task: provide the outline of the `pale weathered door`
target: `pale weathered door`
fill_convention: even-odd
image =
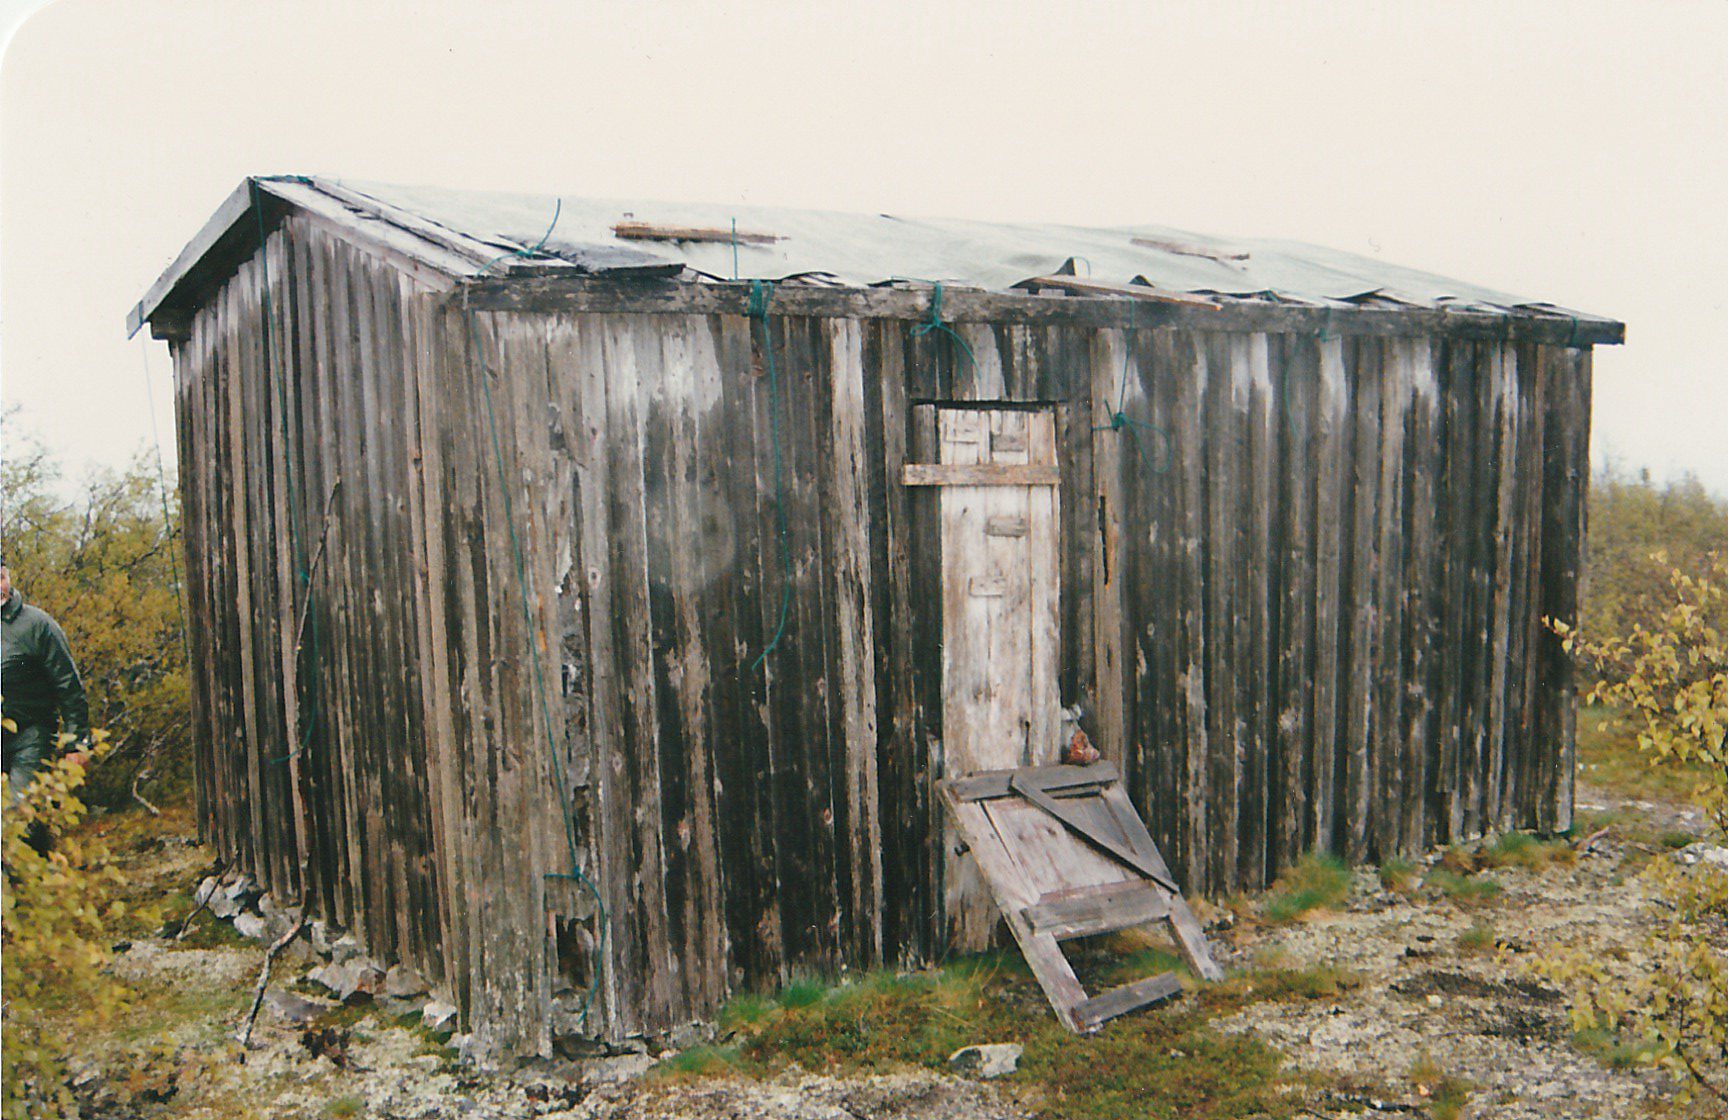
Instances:
[[[1058,478],[1054,415],[1051,410],[943,408],[937,412],[939,463],[907,481],[940,486],[943,650],[943,776],[1056,763],[1060,756],[1058,517]],[[946,909],[950,934],[960,948],[983,948],[989,937],[995,909],[972,860],[959,856],[956,836],[944,836]]]

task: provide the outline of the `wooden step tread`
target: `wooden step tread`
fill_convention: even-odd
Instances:
[[[1129,882],[1081,891],[1060,892],[1054,895],[1047,895],[1021,912],[1034,932],[1064,939],[1116,931],[1167,918],[1170,912],[1167,897],[1159,888],[1141,883]]]
[[[1151,1005],[1169,1000],[1180,994],[1182,987],[1176,973],[1166,972],[1109,990],[1082,1002],[1074,1008],[1074,1017],[1085,1030],[1092,1030],[1111,1019]]]

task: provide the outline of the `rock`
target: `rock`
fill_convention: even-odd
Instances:
[[[233,928],[243,936],[255,940],[266,940],[270,929],[270,924],[264,917],[248,912],[243,911],[233,916]]]
[[[307,940],[313,951],[321,956],[327,957],[331,956],[334,943],[340,935],[340,930],[322,919],[315,919],[308,923]]]
[[[390,967],[385,974],[383,992],[391,997],[404,999],[424,995],[427,991],[427,984],[417,971],[405,965],[399,963]]]
[[[674,1051],[680,1051],[713,1041],[713,1028],[693,1023],[678,1026],[671,1029],[664,1037],[665,1044]]]
[[[241,875],[221,887],[213,898],[211,909],[215,911],[218,901],[234,906],[236,912],[250,908],[264,893],[253,878],[248,875]]]
[[[329,951],[332,961],[338,964],[345,963],[360,957],[363,953],[363,948],[356,937],[351,934],[347,934],[331,943]]]
[[[585,1079],[592,1083],[613,1083],[637,1079],[654,1066],[656,1060],[647,1054],[623,1054],[617,1056],[593,1059],[584,1072]]]
[[[244,908],[242,904],[221,891],[217,891],[211,896],[207,908],[216,918],[223,920],[230,920],[240,913]]]
[[[264,1004],[276,1015],[292,1025],[305,1026],[315,1021],[333,1007],[333,1003],[311,999],[288,991],[270,991],[265,995]]]
[[[1022,1052],[1022,1045],[1015,1043],[969,1045],[954,1052],[949,1059],[950,1068],[958,1074],[984,1079],[996,1078],[1014,1072]]]
[[[364,960],[351,960],[344,962],[331,962],[314,969],[306,975],[308,979],[328,989],[345,1003],[362,996],[369,997],[381,991],[385,973]]]
[[[1674,853],[1674,857],[1687,866],[1709,865],[1728,871],[1728,848],[1703,841],[1698,841],[1679,849]]]
[[[217,878],[212,875],[202,880],[193,894],[193,901],[195,906],[204,903],[211,898],[218,888],[219,882]]]
[[[457,1008],[450,1004],[434,999],[428,1001],[422,1009],[422,1025],[431,1031],[438,1032],[451,1029],[456,1025]]]

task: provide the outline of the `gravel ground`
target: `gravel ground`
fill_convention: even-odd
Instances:
[[[1217,1023],[1224,1030],[1256,1032],[1296,1064],[1361,1092],[1336,1091],[1316,1116],[1410,1116],[1430,1113],[1407,1074],[1421,1059],[1474,1087],[1465,1116],[1518,1120],[1705,1116],[1672,1104],[1675,1086],[1658,1072],[1612,1070],[1574,1047],[1563,998],[1540,979],[1534,964],[1555,945],[1582,942],[1599,952],[1637,953],[1645,902],[1639,881],[1622,869],[1625,841],[1608,834],[1570,866],[1493,872],[1506,888],[1498,899],[1475,907],[1384,891],[1370,872],[1358,872],[1348,908],[1277,927],[1244,922],[1215,930],[1216,949],[1225,967],[1328,965],[1356,978],[1336,999],[1257,1003]],[[534,1116],[595,1120],[859,1120],[866,1117],[993,1120],[1025,1116],[1009,1095],[983,1083],[918,1071],[847,1079],[790,1072],[772,1080],[644,1078],[653,1059],[637,1054],[590,1063],[540,1062],[503,1074],[464,1067],[419,1034],[372,1017],[333,1033],[320,1054],[308,1046],[306,1032],[267,1005],[244,1061],[232,1039],[234,1008],[254,984],[262,952],[252,946],[192,949],[146,937],[117,955],[115,967],[127,980],[155,992],[213,991],[221,1008],[165,1025],[150,1038],[131,1041],[129,1065],[106,1053],[88,1056],[77,1089],[87,1117],[390,1118],[394,1120],[512,1120]],[[1688,823],[1673,806],[1629,809],[1666,826]],[[1492,933],[1492,945],[1459,945],[1466,931],[1485,925]],[[1625,810],[1627,805],[1586,791],[1580,802]],[[304,959],[279,970],[278,989],[307,967]]]

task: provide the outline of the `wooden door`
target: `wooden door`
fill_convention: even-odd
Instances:
[[[942,565],[944,776],[951,778],[971,773],[1056,763],[1060,752],[1058,667],[1059,625],[1058,489],[1054,415],[1050,410],[944,409],[938,411],[937,432],[942,479],[940,513]],[[946,900],[950,935],[962,949],[985,948],[994,922],[994,907],[972,860],[957,856],[955,837],[946,836]]]

